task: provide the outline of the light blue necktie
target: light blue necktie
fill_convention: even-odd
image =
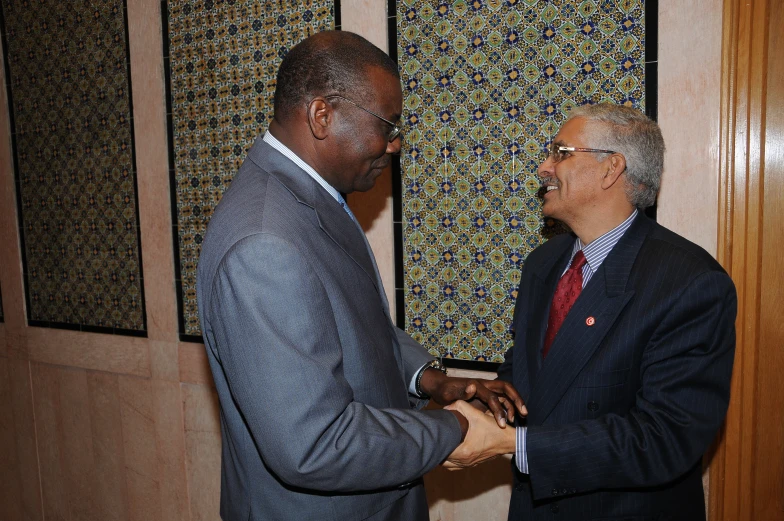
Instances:
[[[356,218],[343,198],[341,196],[338,201],[346,212],[357,226],[364,241],[368,252],[371,259],[379,290],[387,315],[389,315],[389,306],[383,285],[382,280],[380,276],[375,258],[364,232],[358,222]]]

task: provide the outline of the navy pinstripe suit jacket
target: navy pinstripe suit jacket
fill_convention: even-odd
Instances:
[[[726,415],[735,343],[736,292],[730,277],[706,251],[640,214],[584,289],[563,324],[545,361],[540,359],[550,302],[560,275],[565,269],[574,239],[571,234],[553,238],[530,254],[523,269],[514,316],[515,341],[499,371],[499,377],[513,383],[527,403],[527,452],[529,475],[516,472],[508,519],[623,520],[684,520],[705,519],[700,461]]]

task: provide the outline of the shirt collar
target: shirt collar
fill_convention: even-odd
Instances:
[[[614,247],[629,228],[636,217],[638,212],[634,210],[631,215],[620,224],[611,230],[607,232],[587,245],[583,245],[581,240],[578,237],[575,241],[572,252],[572,258],[581,248],[585,256],[587,263],[592,272],[596,272]]]
[[[337,202],[341,204],[345,202],[340,193],[333,187],[310,166],[286,146],[278,140],[267,130],[263,137],[263,141],[268,144],[293,162],[310,176],[332,196]]]

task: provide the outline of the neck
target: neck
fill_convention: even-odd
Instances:
[[[292,125],[281,123],[278,119],[273,119],[268,130],[273,136],[301,159],[316,170],[318,171],[317,165],[314,164],[310,158],[312,155],[307,146],[304,146],[301,139],[302,134],[298,129],[292,128]]]
[[[636,209],[629,204],[622,208],[610,209],[604,212],[593,212],[590,217],[581,220],[573,226],[569,223],[567,223],[580,240],[584,246],[589,244],[606,233],[615,228],[628,218]]]

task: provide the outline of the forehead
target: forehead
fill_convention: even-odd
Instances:
[[[387,115],[399,115],[402,109],[402,92],[399,78],[387,71],[379,67],[371,67],[367,73],[367,78],[372,91],[368,97],[374,98],[381,108],[385,111]]]
[[[576,117],[567,121],[559,130],[553,141],[561,145],[576,146],[583,146],[586,140],[586,131],[587,123],[585,119],[580,117]]]

